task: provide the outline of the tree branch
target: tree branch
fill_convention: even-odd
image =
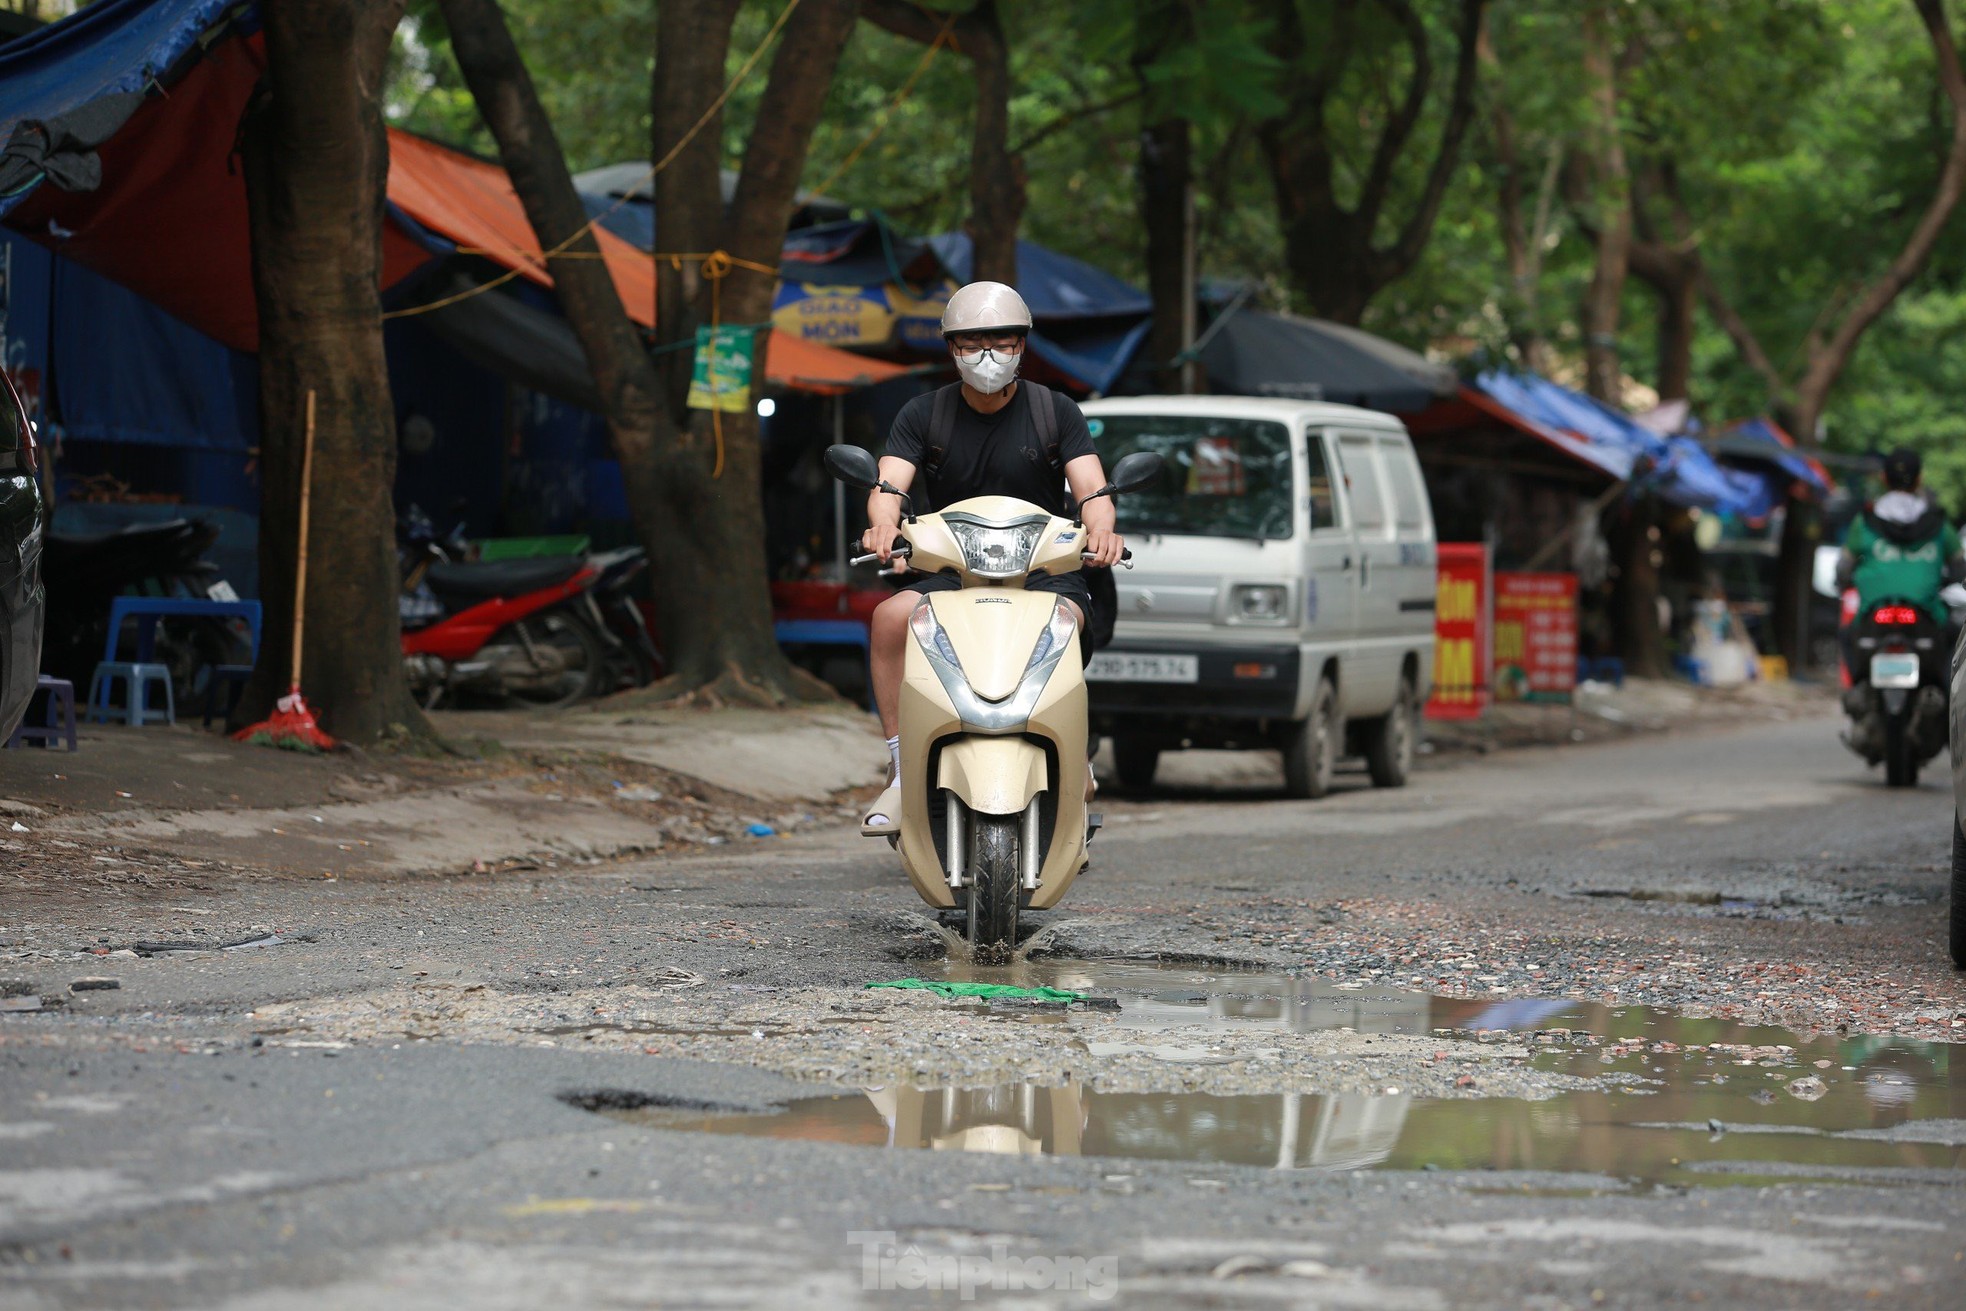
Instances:
[[[1137,88],[1101,102],[1079,106],[1063,112],[1012,146],[1011,153],[1017,156],[1026,153],[1067,128],[1125,106],[1141,99],[1145,93],[1143,88]]]
[[[905,0],[861,0],[860,16],[897,36],[923,44],[933,43],[943,31],[943,18]],[[961,26],[961,19],[957,19],[956,29]]]
[[[1412,266],[1424,248],[1458,160],[1460,143],[1474,115],[1478,44],[1487,0],[1462,0],[1456,73],[1440,143],[1428,174],[1422,196],[1387,257],[1394,278]]]
[[[1702,296],[1715,321],[1732,340],[1744,361],[1766,382],[1772,400],[1778,401],[1786,395],[1787,388],[1785,380],[1744,319],[1722,293],[1710,272],[1702,266],[1700,273]]]
[[[1966,79],[1941,0],[1912,0],[1925,26],[1936,56],[1938,85],[1952,107],[1952,137],[1935,193],[1904,247],[1883,274],[1864,291],[1821,348],[1812,352],[1796,390],[1802,406],[1811,412],[1803,417],[1811,422],[1820,412],[1822,401],[1848,361],[1860,336],[1881,316],[1925,264],[1966,188]],[[1814,435],[1812,430],[1798,435],[1809,441]]]
[[[1380,0],[1404,34],[1413,56],[1414,66],[1404,97],[1375,146],[1356,210],[1363,222],[1372,226],[1383,207],[1395,164],[1407,144],[1423,110],[1433,77],[1425,26],[1407,0]]]

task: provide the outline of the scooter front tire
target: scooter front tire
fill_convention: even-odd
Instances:
[[[1021,876],[1021,817],[972,813],[970,817],[971,834],[968,940],[978,959],[1006,960],[1015,946]]]

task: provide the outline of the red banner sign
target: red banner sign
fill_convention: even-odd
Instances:
[[[1488,683],[1491,588],[1488,549],[1482,544],[1444,543],[1437,546],[1436,637],[1432,689],[1425,713],[1428,718],[1439,720],[1473,719],[1481,716],[1489,699]]]
[[[1494,637],[1493,682],[1498,700],[1569,702],[1575,687],[1578,644],[1576,575],[1565,573],[1495,573],[1494,578]]]

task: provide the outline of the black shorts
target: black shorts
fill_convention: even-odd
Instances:
[[[1088,585],[1081,570],[1057,575],[1035,574],[1027,576],[1024,585],[1025,590],[1049,592],[1077,603],[1082,620],[1079,630],[1082,659],[1089,662],[1091,654],[1089,624],[1092,613],[1092,604]],[[962,585],[956,577],[945,574],[917,576],[897,590],[928,594],[960,590]]]

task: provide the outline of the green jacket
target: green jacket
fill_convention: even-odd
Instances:
[[[1954,562],[1961,552],[1960,536],[1938,507],[1928,502],[1925,511],[1914,519],[1878,516],[1874,502],[1852,524],[1843,547],[1853,561],[1851,580],[1857,590],[1860,609],[1888,599],[1903,599],[1924,609],[1943,625],[1949,614],[1939,595],[1955,568]]]

